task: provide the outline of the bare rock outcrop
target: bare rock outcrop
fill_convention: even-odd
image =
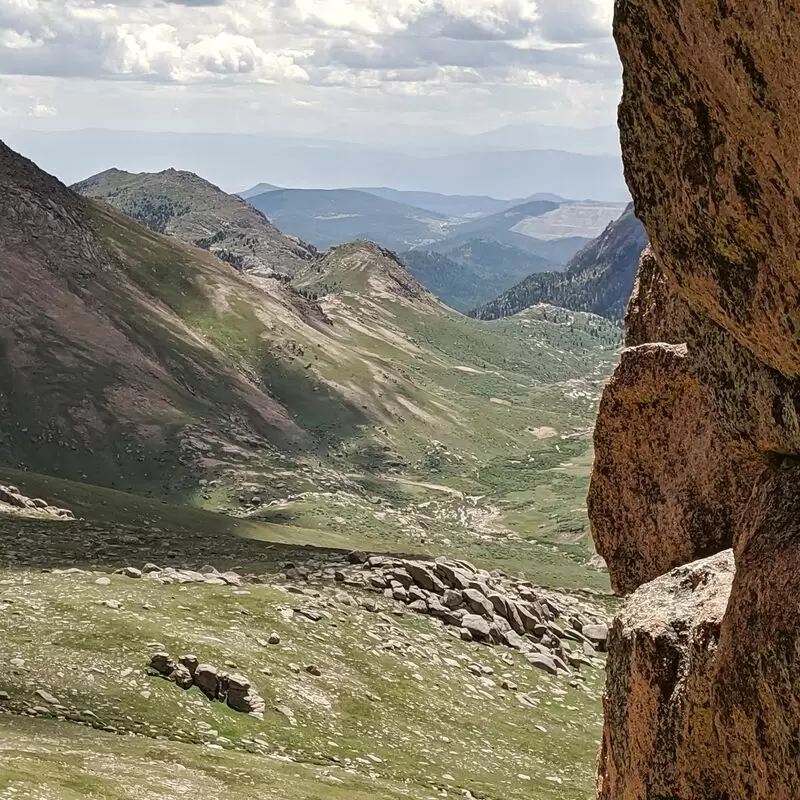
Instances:
[[[626,350],[603,396],[595,432],[596,461],[588,502],[596,548],[610,566],[613,587],[623,594],[679,565],[731,547],[736,526],[757,475],[772,454],[800,452],[800,382],[788,378],[757,359],[720,326],[692,310],[662,270],[652,250],[644,252],[627,317]]]
[[[713,745],[713,719],[708,710],[711,704],[713,664],[720,636],[720,627],[734,575],[733,555],[728,550],[714,556],[683,566],[641,587],[627,601],[610,630],[610,645],[613,655],[608,664],[604,706],[606,721],[599,763],[598,796],[600,800],[641,800],[645,798],[710,798],[718,796],[702,789],[715,758],[707,749]]]
[[[800,796],[800,640],[796,609],[800,588],[800,314],[800,96],[795,89],[800,59],[800,14],[781,0],[755,4],[742,0],[616,1],[615,33],[624,67],[624,91],[619,117],[626,176],[652,248],[643,255],[628,312],[626,349],[603,397],[595,436],[596,458],[589,499],[592,532],[617,592],[633,592],[610,631],[603,745],[598,767],[598,797],[602,800],[792,800]]]
[[[800,633],[796,610],[800,595],[800,458],[785,458],[781,463],[762,472],[744,515],[736,551],[736,575],[723,621],[715,669],[713,704],[722,796],[790,800],[800,797]]]
[[[800,375],[800,357],[797,253],[800,242],[800,145],[795,132],[800,113],[797,77],[800,72],[800,29],[795,5],[778,0],[755,3],[744,0],[645,2],[640,0],[617,0],[614,31],[624,68],[624,93],[618,117],[628,184],[659,261],[694,309],[731,332],[738,341],[767,364],[790,376]]]

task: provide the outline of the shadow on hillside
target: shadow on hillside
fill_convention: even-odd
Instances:
[[[155,524],[131,524],[86,520],[67,521],[25,517],[0,512],[0,568],[39,569],[61,569],[73,567],[86,569],[113,570],[128,566],[140,567],[147,563],[195,570],[207,563],[221,570],[233,569],[243,574],[270,575],[280,572],[290,563],[301,563],[312,558],[327,561],[341,560],[352,548],[246,538],[241,535],[241,521],[224,515],[204,514],[206,526],[194,528],[183,526],[168,530]],[[405,553],[385,553],[397,557],[411,557]]]

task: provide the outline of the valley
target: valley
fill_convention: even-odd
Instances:
[[[0,266],[4,387],[0,397],[0,628],[7,646],[0,660],[0,750],[11,767],[0,771],[0,789],[32,797],[128,798],[134,772],[146,799],[191,789],[200,797],[270,795],[283,798],[436,796],[586,798],[591,791],[598,736],[605,628],[612,607],[607,576],[590,547],[584,499],[592,457],[592,427],[599,395],[618,357],[618,326],[603,317],[542,304],[493,322],[466,317],[445,305],[409,272],[394,252],[362,240],[318,252],[196,176],[175,173],[158,179],[110,174],[115,190],[93,179],[76,194],[12,151],[0,145]],[[179,685],[148,666],[161,650],[174,659],[188,654],[258,691],[264,709],[253,716]],[[210,246],[201,229],[230,253],[237,243],[268,266],[246,267]],[[173,204],[160,203],[166,183]]]

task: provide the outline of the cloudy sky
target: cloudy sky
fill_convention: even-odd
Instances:
[[[94,127],[157,131],[306,132],[347,135],[355,129],[378,131],[394,125],[438,128],[469,134],[504,126],[532,123],[584,128],[612,124],[619,92],[619,65],[610,35],[613,0],[117,0],[0,0],[0,128],[68,129]]]

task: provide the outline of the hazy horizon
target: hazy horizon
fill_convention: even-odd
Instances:
[[[91,129],[67,131],[7,131],[1,138],[68,184],[113,167],[132,172],[155,172],[172,167],[195,172],[229,192],[239,192],[262,181],[290,188],[313,188],[390,187],[399,190],[489,196],[504,199],[524,198],[536,193],[554,193],[566,198],[623,201],[628,198],[619,155],[595,155],[556,149],[524,149],[494,144],[484,138],[461,137],[449,146],[407,143],[404,147],[385,145],[379,147],[353,142],[285,136],[220,133],[185,133]]]
[[[625,196],[615,119],[622,72],[611,34],[613,0],[271,0],[27,0],[6,5],[0,15],[0,88],[0,136],[69,183],[111,166],[138,171],[174,166],[195,171],[231,191],[262,181],[323,188],[383,184],[392,188],[513,197],[542,192],[616,200]],[[276,152],[263,154],[246,145],[238,162],[225,154],[197,152],[198,137],[211,136],[235,149],[252,136],[266,141]],[[554,164],[554,173],[566,170],[561,188],[542,159],[497,156],[514,151],[558,150],[583,156]],[[429,170],[415,161],[424,158],[451,159],[451,166]],[[490,175],[496,169],[509,170],[505,181]],[[187,136],[184,151],[175,147],[174,138]],[[319,147],[328,147],[329,163],[319,158]],[[463,156],[481,154],[472,167]],[[302,167],[304,159],[314,167],[313,174]],[[307,155],[289,151],[305,146]]]

